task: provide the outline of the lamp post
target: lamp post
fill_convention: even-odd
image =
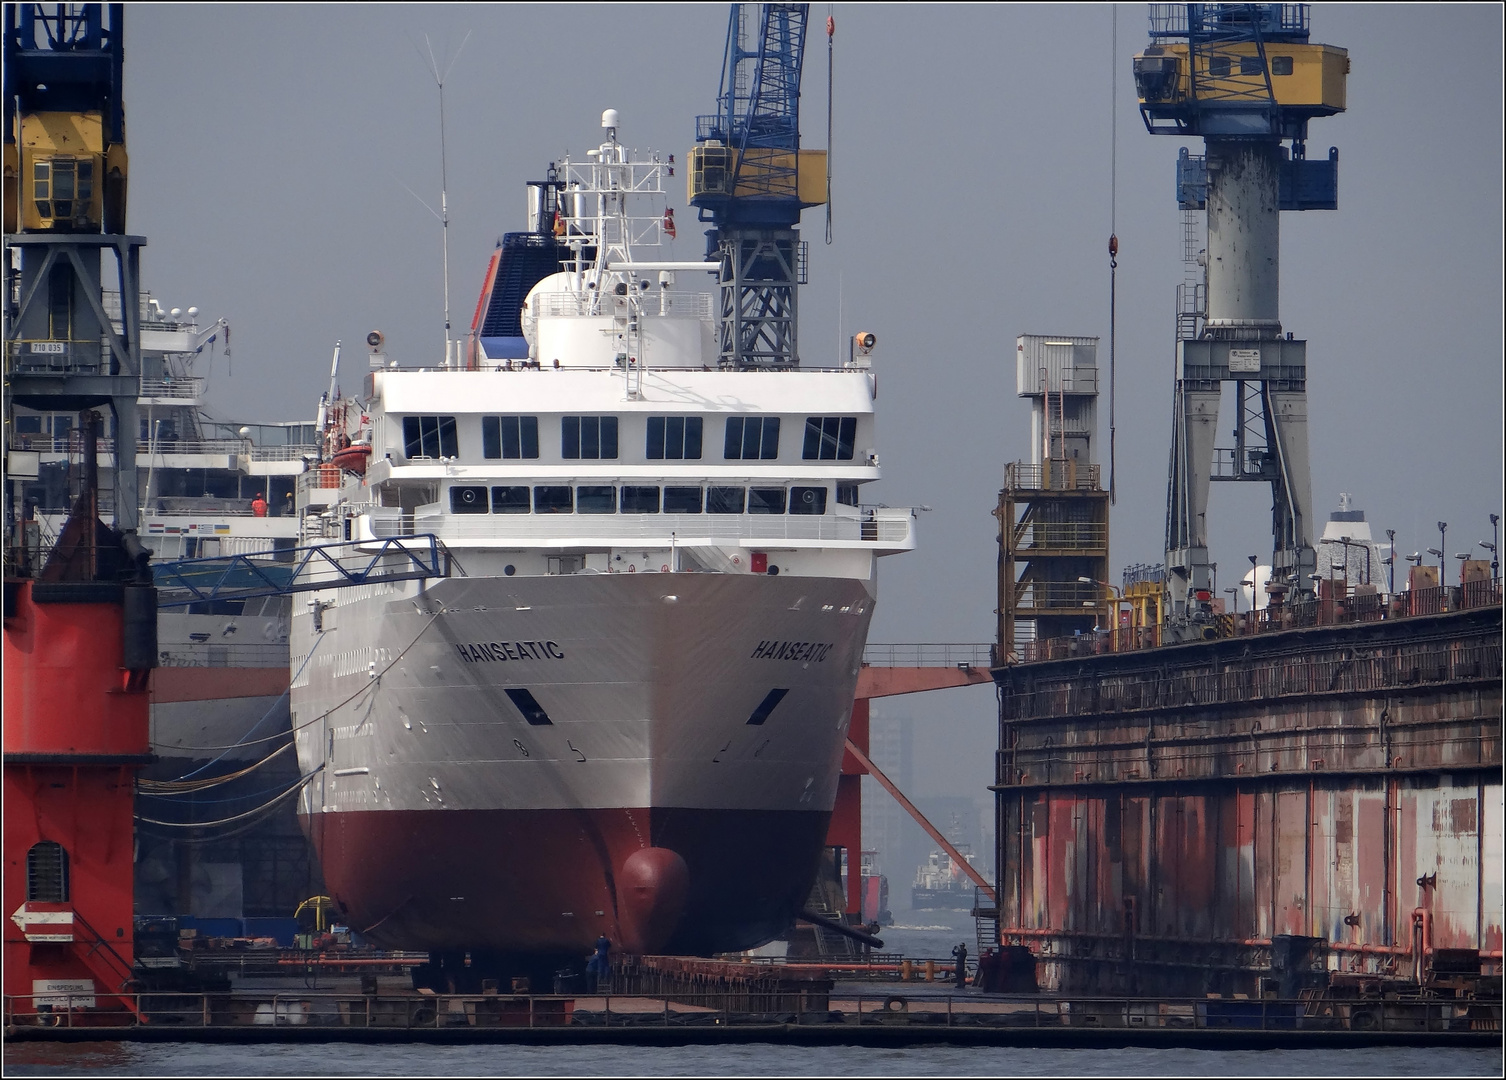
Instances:
[[[1388,538],[1388,554],[1385,562],[1388,568],[1388,595],[1394,595],[1394,570],[1395,550],[1394,539],[1395,529],[1387,529],[1386,533]]]
[[[1224,591],[1227,594],[1231,594],[1233,603],[1233,614],[1238,617],[1239,611],[1238,604],[1240,588],[1236,586],[1226,587]]]
[[[1500,515],[1492,513],[1489,517],[1493,530],[1493,541],[1489,549],[1492,555],[1491,565],[1492,569],[1492,580],[1499,584],[1499,566],[1498,555]]]
[[[1446,539],[1447,522],[1439,521],[1437,525],[1440,531],[1440,543],[1438,552],[1439,562],[1440,586],[1442,585],[1444,552],[1447,550]]]
[[[1118,627],[1118,617],[1120,605],[1124,603],[1124,597],[1121,590],[1109,583],[1085,576],[1078,576],[1078,582],[1084,584],[1095,585],[1105,589],[1113,600],[1113,613],[1111,631],[1116,631]],[[1098,606],[1093,601],[1084,602],[1084,606]]]
[[[1344,567],[1346,584],[1348,580],[1348,549],[1352,546],[1360,547],[1365,551],[1366,557],[1364,583],[1370,584],[1372,575],[1372,565],[1369,545],[1354,541],[1349,537],[1345,536],[1337,539],[1322,539],[1319,543],[1332,544],[1341,544],[1344,548]],[[1332,571],[1332,563],[1329,567]]]

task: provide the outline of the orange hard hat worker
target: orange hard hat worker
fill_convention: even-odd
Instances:
[[[252,501],[251,507],[254,516],[263,517],[267,516],[267,504],[261,492],[257,492]]]

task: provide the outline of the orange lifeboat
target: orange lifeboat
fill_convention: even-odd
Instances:
[[[331,459],[332,463],[342,469],[360,475],[364,475],[366,471],[369,457],[372,449],[369,444],[354,444],[337,451]]]

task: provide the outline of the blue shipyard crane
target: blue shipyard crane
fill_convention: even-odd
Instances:
[[[139,427],[137,401],[141,391],[139,261],[145,238],[125,235],[127,171],[123,93],[123,4],[6,4],[4,16],[4,238],[7,281],[4,330],[7,424],[14,406],[46,411],[89,410],[108,404],[115,417],[114,520],[121,532],[135,534],[139,507],[135,453]],[[120,307],[118,319],[107,309],[101,271],[105,252],[113,252]]]
[[[1337,150],[1316,162],[1305,159],[1308,121],[1344,111],[1347,51],[1309,42],[1309,4],[1151,4],[1150,46],[1133,60],[1141,116],[1150,133],[1205,139],[1206,156],[1193,157],[1184,148],[1178,162],[1178,200],[1187,216],[1183,256],[1201,267],[1179,291],[1174,430],[1168,490],[1166,553],[1169,622],[1192,635],[1211,636],[1212,591],[1206,515],[1210,480],[1269,482],[1273,495],[1273,599],[1310,596],[1316,565],[1308,452],[1305,342],[1284,333],[1279,316],[1279,211],[1337,208]],[[1236,421],[1232,448],[1215,448],[1220,401],[1225,383],[1235,383]],[[1198,252],[1191,212],[1206,210],[1206,245]]]
[[[716,113],[697,117],[696,145],[690,153],[689,201],[712,227],[707,233],[707,258],[720,261],[719,365],[726,368],[788,367],[797,365],[797,286],[805,282],[805,246],[797,232],[802,209],[826,202],[826,152],[800,150],[799,97],[809,4],[733,4],[731,11]]]

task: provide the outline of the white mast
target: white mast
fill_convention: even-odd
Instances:
[[[449,284],[447,186],[446,130],[444,100],[444,82],[470,36],[469,30],[450,62],[441,75],[434,57],[431,43],[426,35],[431,70],[438,86],[441,135],[441,208],[444,308],[444,367],[450,367],[452,354],[451,316]]]

